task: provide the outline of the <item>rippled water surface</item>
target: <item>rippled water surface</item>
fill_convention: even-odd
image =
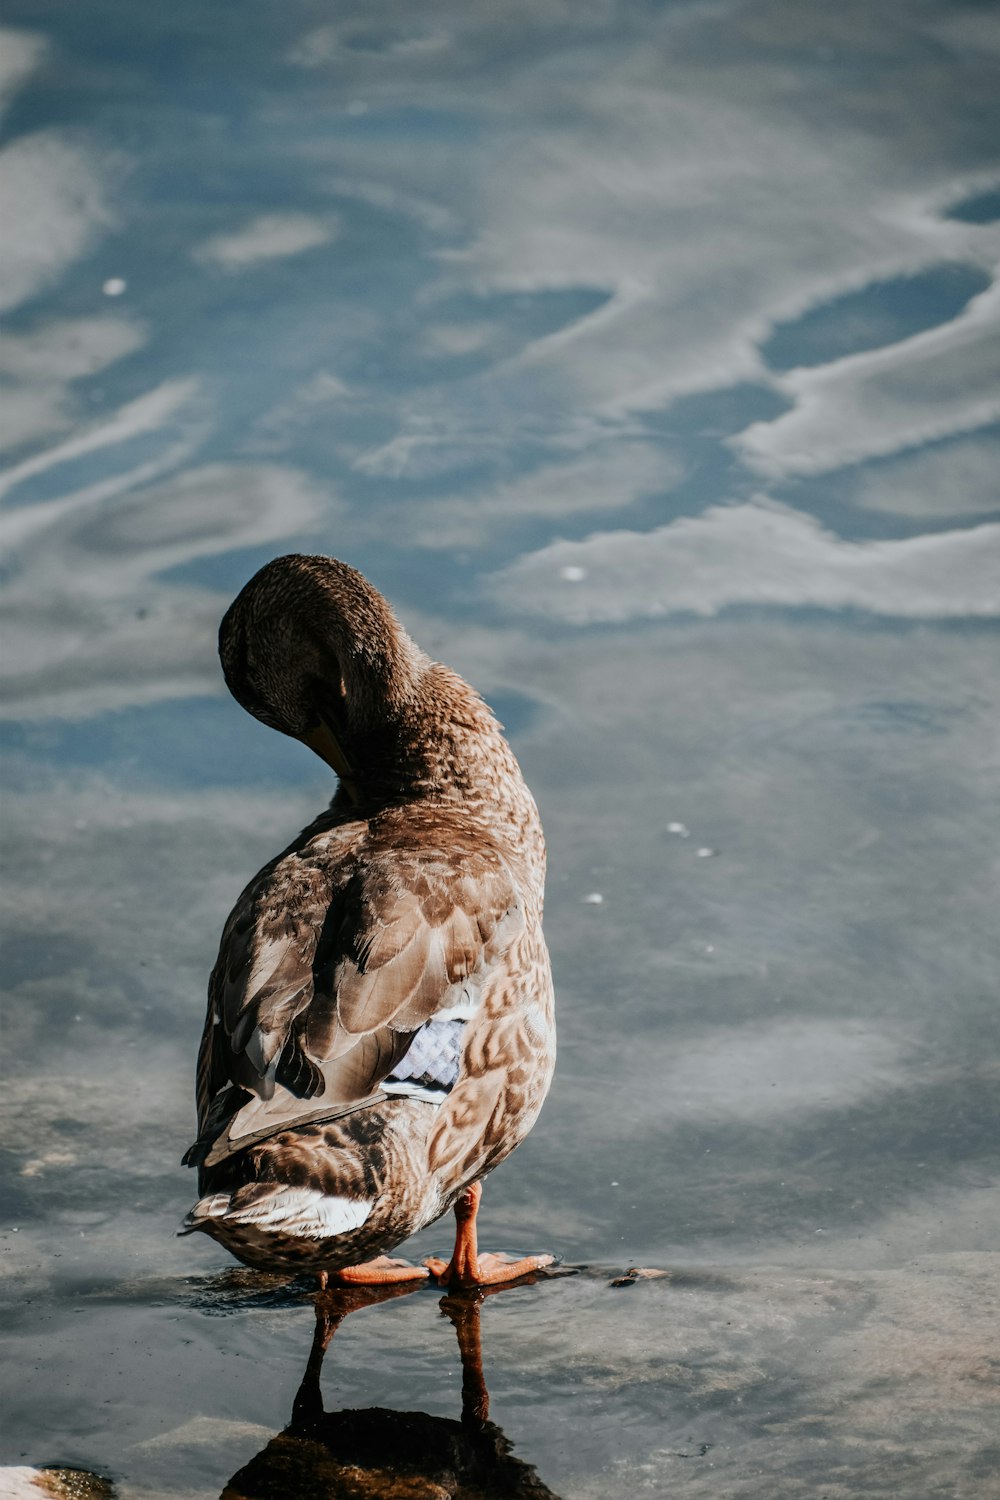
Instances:
[[[192,1137],[192,1064],[220,925],[242,885],[331,795],[326,768],[227,699],[214,655],[218,617],[254,568],[284,550],[330,551],[361,567],[390,597],[419,643],[475,681],[503,717],[541,807],[551,848],[547,928],[559,992],[560,1068],[539,1127],[486,1187],[482,1238],[507,1250],[553,1248],[571,1271],[485,1300],[481,1340],[493,1421],[514,1447],[502,1493],[584,1500],[883,1496],[975,1500],[998,1494],[997,616],[1000,612],[1000,16],[995,5],[941,0],[716,0],[373,4],[8,0],[2,48],[0,441],[3,451],[5,974],[2,1463],[87,1468],[138,1500],[230,1494],[347,1494],[321,1447],[283,1437],[312,1337],[311,1287],[242,1273],[214,1243],[173,1238],[195,1189],[178,1160]],[[462,1382],[455,1328],[430,1290],[347,1316],[323,1371],[326,1411],[366,1407],[457,1420]],[[386,1496],[402,1463],[395,1417],[374,1417]],[[444,1223],[409,1247],[418,1256],[447,1245]],[[439,1495],[428,1466],[405,1494]],[[669,1274],[613,1286],[635,1264]]]

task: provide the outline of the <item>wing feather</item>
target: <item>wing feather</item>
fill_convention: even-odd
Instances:
[[[318,1114],[331,1116],[376,1098],[380,1084],[405,1052],[414,1033],[437,1012],[457,1005],[470,981],[485,973],[514,939],[524,921],[513,876],[498,851],[467,830],[446,827],[439,808],[434,823],[414,830],[383,819],[385,826],[353,822],[306,839],[268,867],[244,893],[226,927],[209,990],[209,1015],[199,1063],[199,1142],[191,1159],[218,1160],[256,1139]]]

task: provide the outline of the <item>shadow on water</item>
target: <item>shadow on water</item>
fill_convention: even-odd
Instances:
[[[324,1357],[337,1329],[350,1312],[413,1292],[414,1285],[340,1288],[320,1294],[316,1300],[316,1325],[306,1371],[296,1394],[290,1424],[228,1482],[220,1500],[267,1500],[280,1496],[295,1496],[299,1500],[419,1500],[424,1497],[488,1500],[521,1497],[525,1500],[558,1500],[529,1465],[513,1455],[511,1442],[489,1418],[489,1399],[483,1368],[480,1311],[484,1290],[442,1297],[440,1307],[456,1331],[462,1366],[461,1419],[444,1418],[417,1411],[402,1412],[379,1407],[325,1412],[319,1380]]]

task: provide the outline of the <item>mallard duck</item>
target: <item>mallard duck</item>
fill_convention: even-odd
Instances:
[[[552,1260],[479,1255],[475,1229],[482,1179],[527,1136],[548,1090],[556,1057],[551,972],[541,928],[545,851],[537,808],[495,717],[469,684],[417,648],[378,591],[358,571],[330,557],[289,555],[267,564],[245,587],[221,621],[220,654],[229,691],[258,720],[307,744],[336,771],[340,783],[329,807],[247,885],[226,923],[209,985],[208,1009],[197,1069],[198,1138],[184,1159],[199,1169],[199,1197],[181,1232],[206,1231],[245,1264],[273,1270],[314,1270],[322,1282],[366,1283],[435,1275],[452,1286],[517,1279]],[[417,1267],[388,1258],[388,1251],[451,1208],[458,1219],[454,1256]]]

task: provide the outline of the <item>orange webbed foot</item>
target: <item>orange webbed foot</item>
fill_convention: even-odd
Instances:
[[[402,1259],[380,1256],[370,1261],[329,1273],[329,1285],[368,1286],[414,1281],[427,1279],[429,1274],[423,1265],[416,1266]]]
[[[426,1259],[423,1263],[439,1284],[453,1288],[485,1287],[509,1283],[531,1274],[554,1263],[554,1257],[549,1254],[538,1254],[517,1258],[501,1253],[486,1253],[476,1256],[473,1262],[465,1261],[461,1264],[433,1257]]]
[[[478,1254],[476,1220],[483,1189],[478,1181],[465,1189],[455,1204],[456,1228],[455,1249],[449,1262],[439,1258],[429,1258],[423,1263],[439,1283],[454,1289],[496,1286],[515,1281],[553,1264],[554,1257],[548,1254],[540,1254],[519,1258],[497,1253]]]

